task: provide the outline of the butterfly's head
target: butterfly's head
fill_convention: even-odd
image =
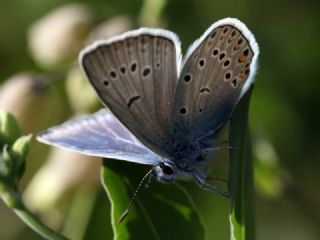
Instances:
[[[156,180],[163,183],[173,183],[176,178],[177,172],[176,166],[173,163],[169,162],[161,162],[153,168],[153,175]]]

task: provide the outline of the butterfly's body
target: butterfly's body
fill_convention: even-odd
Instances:
[[[207,156],[217,150],[216,138],[220,130],[228,120],[239,100],[252,84],[259,50],[254,37],[244,24],[236,19],[226,18],[212,25],[189,49],[183,61],[180,51],[180,41],[174,33],[160,29],[141,29],[129,32],[105,41],[98,41],[81,52],[79,61],[88,79],[102,101],[111,111],[103,110],[92,116],[79,119],[53,128],[39,135],[38,140],[54,145],[91,155],[153,165],[153,176],[160,182],[171,183],[179,179],[194,179],[205,190],[222,192],[205,182],[205,172],[209,164]]]

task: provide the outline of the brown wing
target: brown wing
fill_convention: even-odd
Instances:
[[[86,75],[101,99],[110,109],[115,115],[139,140],[155,152],[166,155],[168,151],[166,150],[170,136],[169,124],[177,80],[177,57],[180,53],[180,46],[178,40],[173,33],[161,30],[151,30],[141,29],[126,34],[106,42],[98,43],[85,50],[82,54],[80,60]]]

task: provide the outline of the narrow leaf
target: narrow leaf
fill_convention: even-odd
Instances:
[[[253,89],[253,86],[242,98],[234,112],[231,120],[229,133],[230,145],[236,149],[230,151],[229,189],[231,196],[231,211],[229,216],[230,220],[231,235],[231,239],[240,240],[251,240],[255,239],[254,212],[253,174],[252,152],[248,124],[248,112],[251,94]]]

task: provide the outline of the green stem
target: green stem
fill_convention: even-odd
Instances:
[[[242,240],[251,240],[255,239],[254,204],[253,175],[253,168],[252,153],[249,129],[248,126],[248,114],[250,99],[253,88],[253,86],[242,98],[235,110],[231,120],[229,133],[230,145],[236,148],[235,150],[231,150],[230,153],[229,190],[231,194],[231,210],[229,215],[230,219],[231,235],[231,239]]]
[[[1,197],[5,204],[14,211],[17,216],[26,224],[32,229],[46,239],[55,240],[66,240],[67,238],[51,229],[40,221],[40,220],[25,207],[21,199],[19,194],[16,191],[12,190],[8,190],[6,191],[1,193]]]

